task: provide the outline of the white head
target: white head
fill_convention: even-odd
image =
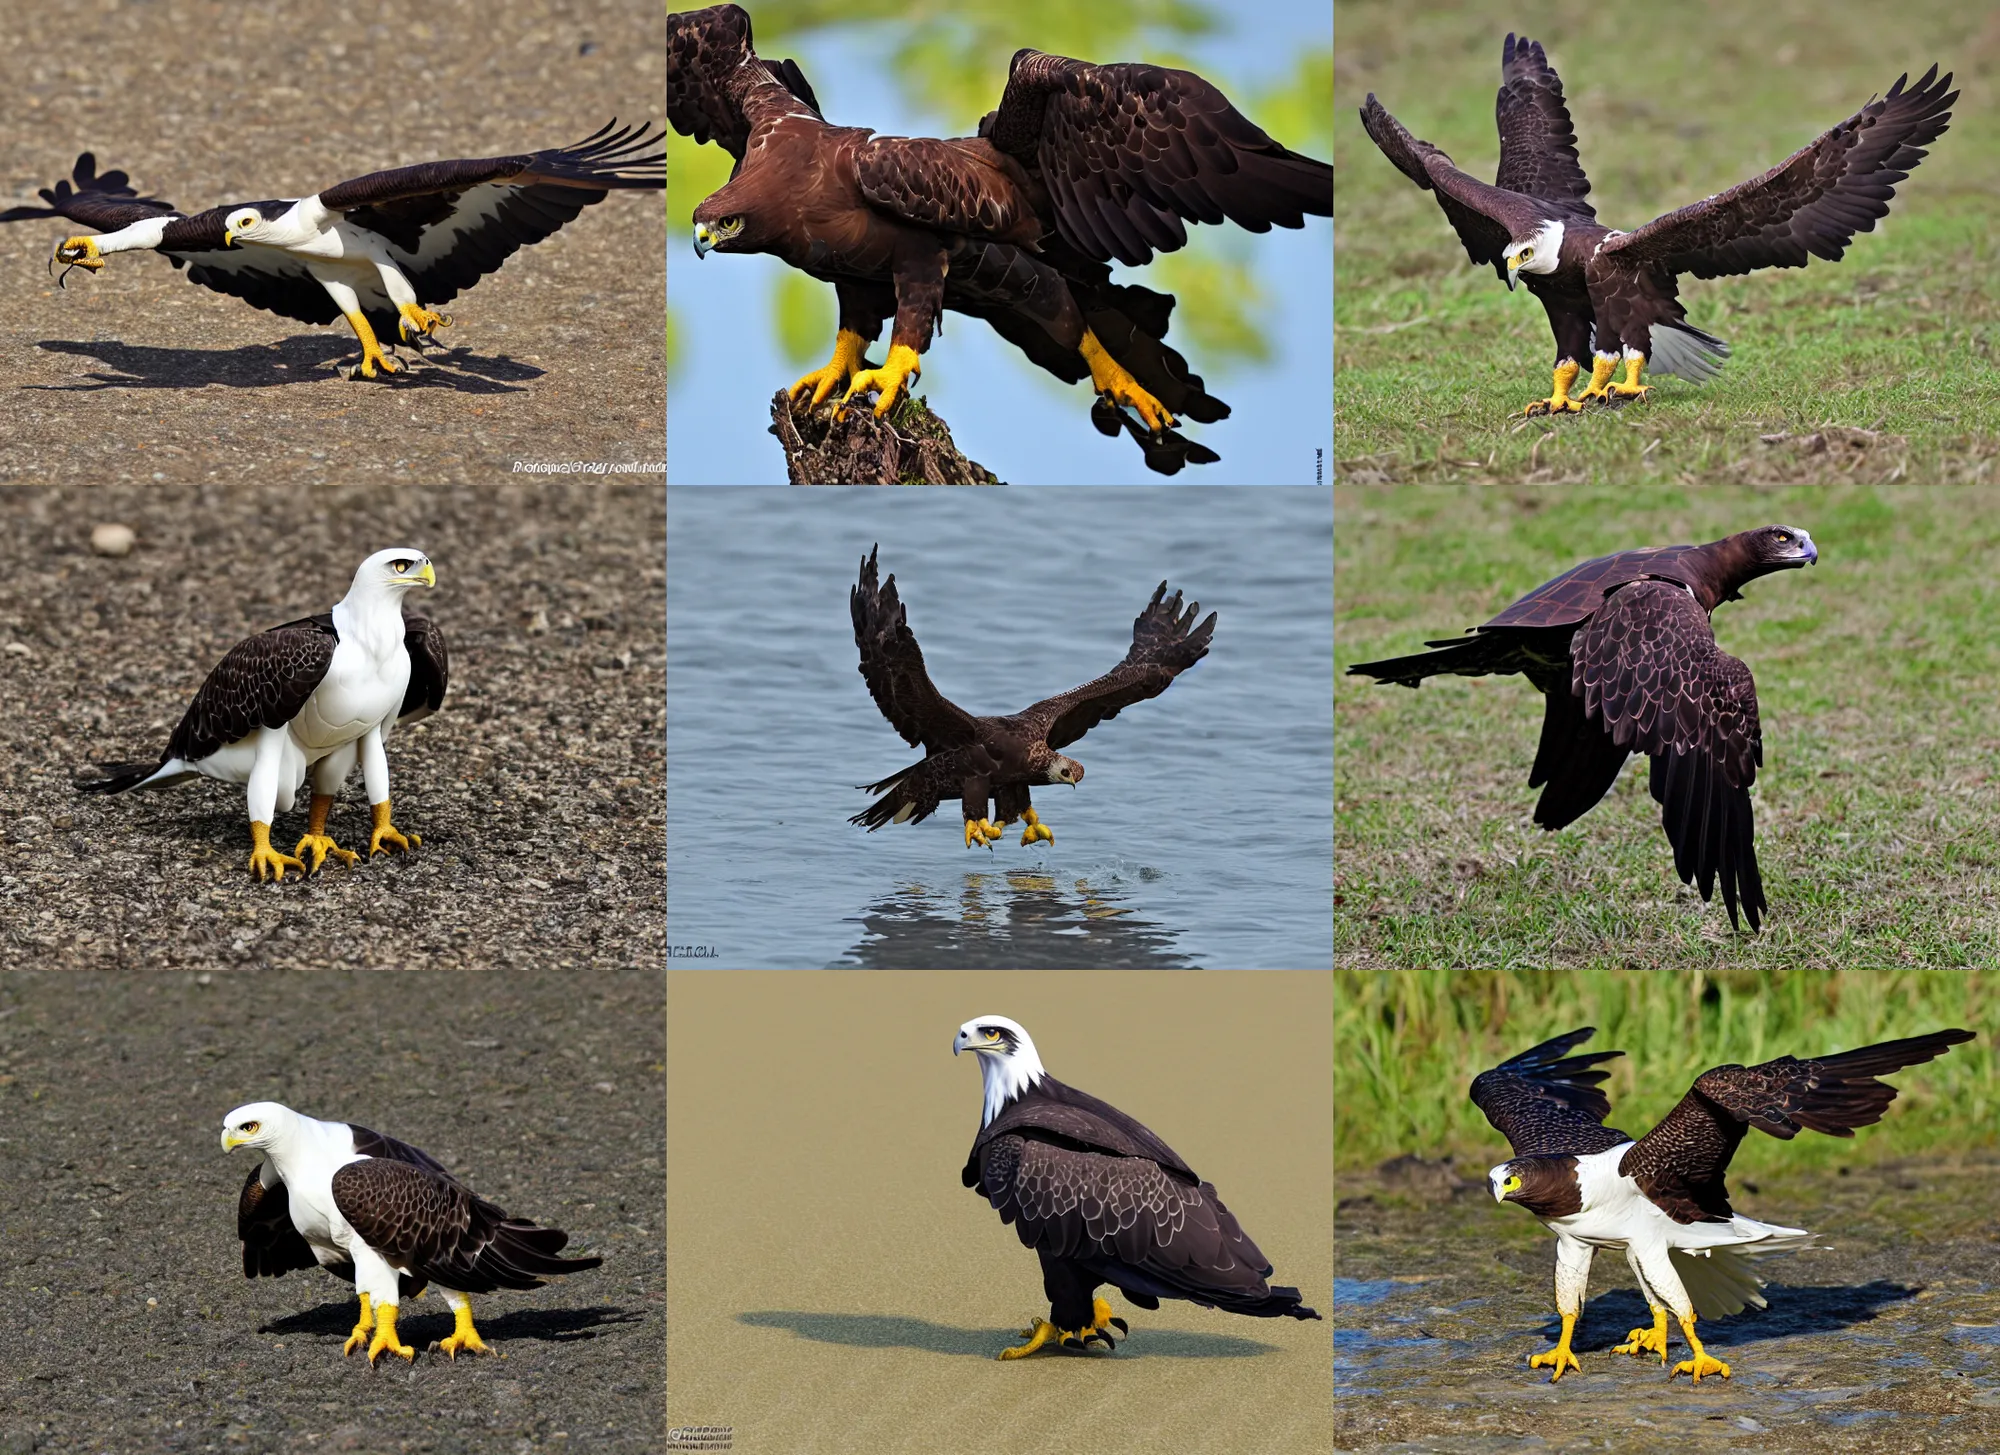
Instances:
[[[1559,252],[1565,229],[1562,220],[1549,220],[1543,222],[1527,239],[1511,241],[1506,252],[1507,282],[1510,290],[1514,288],[1518,273],[1551,274],[1559,265]]]
[[[300,1117],[294,1110],[276,1102],[256,1102],[240,1106],[226,1115],[220,1142],[225,1152],[232,1152],[239,1147],[249,1147],[254,1150],[267,1151],[288,1141],[299,1125]]]
[[[992,1122],[1006,1104],[1047,1075],[1031,1038],[1022,1026],[1005,1016],[983,1014],[961,1025],[953,1043],[954,1056],[967,1049],[978,1055],[985,1092],[982,1127]]]
[[[1084,774],[1084,767],[1080,762],[1061,754],[1055,754],[1046,771],[1047,781],[1051,783],[1067,783],[1074,787],[1078,785]]]
[[[224,248],[250,243],[281,247],[299,245],[319,236],[318,226],[303,226],[296,214],[297,203],[281,201],[241,205],[231,209],[224,218]]]
[[[397,596],[416,587],[434,587],[436,583],[434,568],[425,553],[413,547],[396,547],[376,552],[365,560],[356,571],[349,593],[350,597],[387,593]]]

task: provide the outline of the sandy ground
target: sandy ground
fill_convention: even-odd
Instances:
[[[660,964],[664,937],[664,500],[658,485],[594,483],[421,490],[345,485],[302,493],[281,484],[0,491],[0,819],[0,960],[22,967],[251,965],[540,969]],[[453,667],[444,710],[388,742],[395,821],[424,840],[416,851],[260,885],[251,875],[243,788],[199,779],[164,792],[79,797],[71,778],[91,762],[156,758],[204,675],[242,637],[326,608],[344,594],[359,561],[387,545],[418,545],[434,560],[439,582],[420,602],[446,632]],[[329,822],[337,842],[366,849],[369,816],[357,772]],[[92,554],[89,533],[104,520],[135,528],[137,547],[122,559]],[[273,841],[289,849],[304,830],[304,801],[274,824]]]
[[[1583,1366],[1555,1384],[1525,1361],[1554,1345],[1553,1238],[1521,1209],[1495,1206],[1481,1181],[1405,1158],[1386,1166],[1389,1175],[1345,1177],[1337,1221],[1336,1372],[1339,1449],[1460,1455],[1648,1449],[1765,1452],[1991,1451],[2000,1447],[2000,1255],[1991,1214],[2000,1192],[2000,1160],[1927,1159],[1792,1176],[1730,1179],[1739,1212],[1818,1233],[1820,1246],[1762,1263],[1769,1308],[1699,1325],[1706,1348],[1733,1368],[1730,1379],[1668,1380],[1660,1362],[1612,1353],[1631,1329],[1652,1321],[1620,1254],[1599,1254],[1573,1345]],[[1688,1355],[1676,1329],[1669,1350],[1676,1363]]]
[[[455,318],[435,363],[387,384],[342,380],[335,368],[360,354],[345,323],[322,327],[280,317],[190,283],[161,256],[134,252],[60,288],[46,268],[53,243],[78,228],[46,218],[0,228],[0,482],[283,478],[294,486],[348,479],[488,480],[521,461],[664,461],[664,193],[615,192],[548,240],[522,251],[442,310]],[[664,11],[646,0],[432,0],[417,9],[388,0],[263,0],[109,3],[78,6],[9,5],[0,83],[0,207],[31,203],[90,149],[101,170],[124,169],[140,191],[193,211],[232,202],[300,196],[372,171],[431,160],[508,154],[571,144],[606,123],[664,120]]]
[[[1331,980],[1325,973],[800,972],[669,972],[669,1427],[732,1426],[736,1452],[922,1452],[1066,1450],[1290,1455],[1329,1448],[1330,1323],[1242,1318],[1171,1300],[1149,1313],[1104,1290],[1132,1330],[1114,1353],[994,1359],[1046,1305],[1036,1258],[959,1177],[980,1117],[980,1072],[949,1049],[958,1025],[978,1013],[1006,1013],[1028,1027],[1051,1073],[1115,1104],[1150,1126],[1212,1183],[1277,1268],[1274,1282],[1297,1285],[1324,1315],[1331,1274]]]
[[[15,1331],[0,1367],[0,1452],[126,1452],[331,1450],[465,1452],[545,1450],[647,1453],[659,1449],[662,1339],[662,980],[655,970],[469,977],[452,973],[240,973],[223,969],[208,976],[0,972],[0,1287]],[[405,1306],[399,1329],[419,1352],[413,1365],[340,1356],[356,1310],[349,1287],[316,1271],[245,1280],[233,1214],[250,1154],[223,1155],[217,1142],[224,1113],[255,1098],[373,1127],[419,1144],[509,1212],[568,1230],[573,1253],[602,1256],[605,1265],[529,1290],[474,1298],[475,1320],[499,1357],[450,1360],[427,1347],[450,1330],[449,1310],[431,1294]]]

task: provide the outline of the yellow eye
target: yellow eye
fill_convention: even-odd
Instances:
[[[1781,531],[1776,534],[1776,538],[1779,543],[1788,543],[1791,539],[1789,534]]]
[[[257,1133],[262,1123],[255,1121],[250,1122],[245,1123],[241,1129],[245,1135],[253,1135]]]
[[[1513,1174],[1508,1177],[1503,1185],[1503,1189],[1508,1192],[1518,1191],[1522,1186],[1522,1178],[1517,1174]]]
[[[998,1030],[988,1030],[987,1035],[989,1040],[996,1040],[1000,1039],[1000,1034]]]
[[[1525,262],[1533,258],[1534,252],[1533,247],[1528,248],[1524,248],[1520,254],[1520,261]]]

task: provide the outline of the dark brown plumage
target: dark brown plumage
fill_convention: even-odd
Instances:
[[[872,548],[849,595],[861,674],[879,709],[907,743],[925,747],[926,759],[864,789],[882,797],[850,820],[873,830],[891,822],[922,822],[948,797],[961,799],[968,846],[997,839],[1002,825],[1024,817],[1030,823],[1022,844],[1053,837],[1031,808],[1031,784],[1080,782],[1084,766],[1056,751],[1132,704],[1159,695],[1178,675],[1206,655],[1217,618],[1213,611],[1196,627],[1199,603],[1183,608],[1179,590],[1169,598],[1163,581],[1134,623],[1132,644],[1123,662],[1099,679],[1005,717],[975,717],[945,698],[932,683],[892,576],[877,586],[877,550]],[[989,795],[999,822],[986,820]]]
[[[1756,931],[1766,906],[1754,849],[1754,819],[1748,791],[1763,758],[1754,682],[1747,666],[1716,647],[1709,614],[1758,576],[1814,563],[1819,555],[1807,532],[1776,524],[1702,545],[1634,550],[1587,561],[1528,593],[1465,639],[1429,642],[1437,651],[1351,666],[1347,673],[1414,688],[1427,676],[1523,673],[1545,696],[1544,724],[1528,786],[1544,788],[1533,821],[1552,832],[1576,820],[1608,792],[1631,751],[1651,758],[1650,788],[1675,855],[1676,872],[1709,900],[1718,881],[1733,925],[1740,909]]]
[[[1570,1049],[1595,1034],[1592,1026],[1546,1041],[1478,1075],[1470,1085],[1470,1099],[1506,1139],[1516,1157],[1602,1152],[1630,1139],[1624,1133],[1601,1125],[1611,1107],[1599,1086],[1610,1074],[1594,1067],[1623,1055],[1619,1050],[1568,1056]]]
[[[310,1245],[298,1231],[291,1215],[288,1186],[280,1179],[267,1186],[262,1183],[263,1163],[252,1165],[239,1197],[238,1222],[245,1278],[280,1277],[289,1271],[319,1267],[351,1284],[355,1279],[354,1265],[344,1260],[320,1265]],[[354,1150],[364,1156],[404,1162],[450,1179],[444,1167],[418,1148],[360,1125],[350,1125]],[[403,1297],[416,1297],[426,1285],[423,1280],[402,1275],[399,1281]]]

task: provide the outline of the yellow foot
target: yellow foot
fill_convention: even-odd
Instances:
[[[899,393],[906,392],[907,383],[920,375],[921,366],[918,354],[906,345],[892,344],[887,362],[881,369],[865,369],[853,374],[839,411],[843,417],[847,405],[870,389],[879,390],[879,397],[873,412],[879,417],[886,415],[893,406]]]
[[[1574,383],[1579,372],[1579,365],[1573,360],[1565,360],[1554,367],[1552,393],[1549,399],[1533,401],[1524,408],[1523,415],[1530,417],[1546,414],[1582,412],[1583,404],[1568,397],[1568,390]]]
[[[1730,1377],[1730,1366],[1704,1353],[1674,1365],[1669,1378],[1683,1374],[1690,1374],[1697,1385],[1704,1375],[1719,1375],[1725,1379]]]
[[[1633,355],[1626,358],[1627,376],[1623,382],[1614,382],[1608,385],[1607,394],[1612,400],[1643,399],[1649,394],[1651,386],[1638,383],[1645,361],[1644,355]]]
[[[999,839],[1004,833],[1003,826],[983,817],[979,820],[965,820],[965,847],[972,847],[976,842],[982,845],[989,845]]]
[[[453,1333],[440,1341],[439,1347],[455,1361],[456,1353],[462,1350],[473,1353],[490,1353],[489,1348],[479,1337],[472,1323],[469,1305],[459,1307],[456,1311],[456,1326]]]
[[[1086,328],[1079,349],[1090,369],[1093,387],[1097,394],[1108,399],[1114,405],[1129,405],[1135,409],[1150,431],[1156,435],[1178,422],[1160,401],[1143,388],[1127,370],[1106,352],[1091,330]]]
[[[1650,1327],[1635,1328],[1629,1332],[1625,1343],[1615,1346],[1613,1352],[1638,1356],[1657,1355],[1664,1365],[1667,1359],[1667,1317],[1665,1309],[1657,1307],[1653,1310],[1656,1322]]]
[[[1024,816],[1025,830],[1020,841],[1023,847],[1038,842],[1052,842],[1053,837],[1052,830],[1040,822],[1035,810],[1029,808]],[[1100,1299],[1099,1306],[1104,1306]]]
[[[249,861],[249,867],[261,883],[268,875],[280,883],[287,867],[306,870],[300,858],[285,855],[271,847],[269,840],[270,824],[252,821],[253,852]]]
[[[1571,1348],[1571,1341],[1577,1314],[1563,1314],[1561,1334],[1557,1346],[1553,1349],[1531,1357],[1529,1362],[1531,1369],[1545,1366],[1553,1366],[1551,1383],[1558,1382],[1567,1368],[1581,1372],[1580,1365]]]
[[[393,374],[402,371],[402,367],[385,355],[370,324],[363,313],[353,312],[345,315],[362,347],[362,358],[350,377],[375,378],[378,368],[385,374]]]
[[[1124,1319],[1113,1316],[1108,1302],[1100,1297],[1093,1300],[1093,1323],[1090,1330],[1086,1331],[1086,1343],[1090,1337],[1102,1338],[1108,1347],[1115,1349],[1115,1342],[1110,1339],[1108,1329],[1115,1326],[1121,1336],[1129,1336],[1129,1327]]]
[[[1062,1348],[1074,1350],[1088,1350],[1090,1339],[1101,1340],[1108,1348],[1114,1346],[1108,1336],[1092,1327],[1071,1331],[1060,1330],[1045,1320],[1038,1318],[1024,1335],[1028,1340],[1026,1344],[1001,1351],[997,1358],[1007,1360],[1025,1357],[1052,1343]]]
[[[450,316],[427,309],[419,304],[399,304],[399,334],[408,343],[419,337],[430,338],[437,327],[450,327],[453,321]]]
[[[374,1317],[371,1296],[363,1292],[360,1296],[360,1316],[343,1349],[344,1357],[349,1356],[357,1348],[365,1347],[374,1326]]]
[[[800,378],[788,390],[789,397],[796,400],[802,390],[810,386],[813,392],[808,408],[816,408],[858,371],[865,367],[865,350],[867,342],[855,331],[843,329],[838,332],[834,355],[827,365]]]
[[[1589,385],[1579,394],[1574,397],[1577,402],[1597,402],[1609,404],[1611,400],[1606,387],[1617,365],[1617,359],[1598,356],[1593,359],[1593,372]]]
[[[406,852],[421,844],[421,836],[416,834],[405,835],[395,829],[391,821],[391,803],[386,799],[372,806],[373,824],[369,849],[370,857],[385,850],[385,845],[393,845]]]
[[[396,1354],[410,1361],[414,1360],[416,1350],[410,1346],[399,1342],[396,1332],[397,1305],[387,1305],[379,1311],[374,1335],[367,1352],[371,1368],[379,1355],[385,1351]]]
[[[318,872],[326,858],[331,855],[350,867],[358,861],[359,856],[356,852],[340,848],[329,835],[309,833],[300,838],[293,852],[302,857],[310,850],[312,855],[309,872]]]

